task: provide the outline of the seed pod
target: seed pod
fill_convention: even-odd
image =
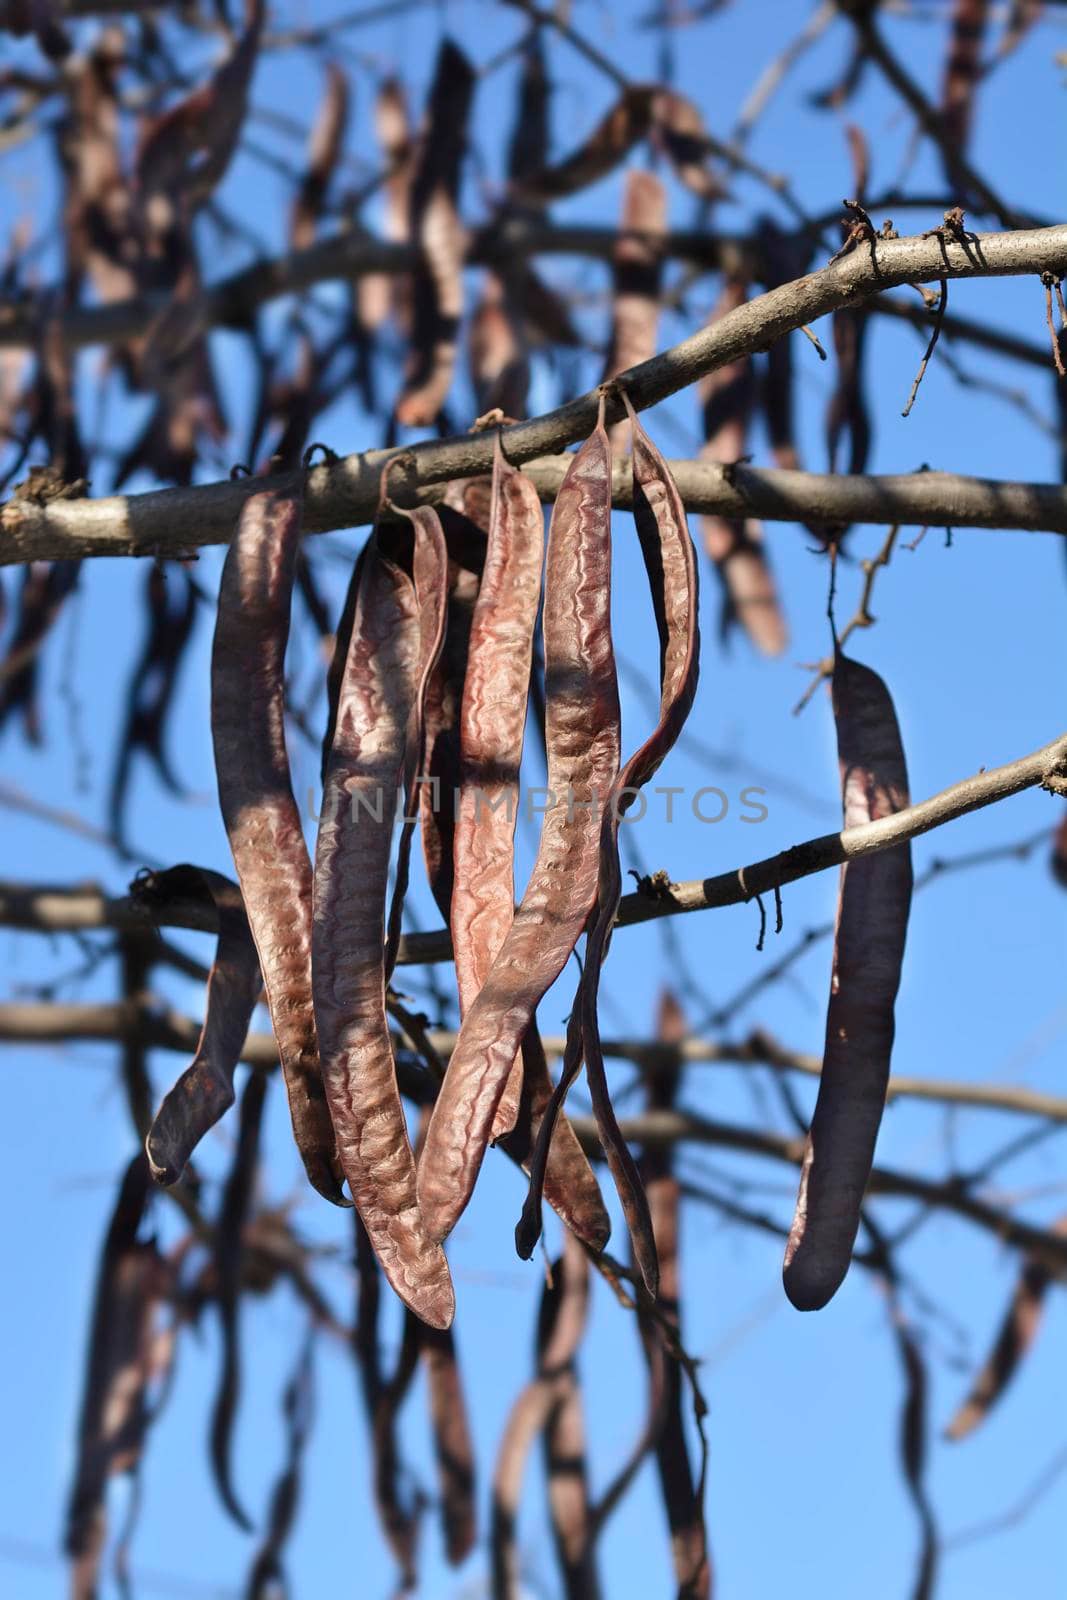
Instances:
[[[1054,878],[1064,887],[1067,887],[1067,813],[1061,819],[1055,834],[1050,863]]]
[[[652,125],[653,102],[658,90],[653,85],[632,85],[626,89],[581,145],[556,165],[525,175],[516,190],[518,200],[548,201],[574,194],[596,182],[617,167],[639,141],[647,136]]]
[[[540,599],[545,517],[532,482],[504,460],[498,434],[495,444],[491,514],[482,584],[472,619],[469,660],[461,713],[461,787],[454,852],[455,874],[451,923],[461,1017],[465,1016],[482,988],[514,917],[514,838],[534,631]],[[494,1118],[492,1138],[498,1138],[514,1129],[522,1086],[521,1058],[517,1058]]]
[[[312,1325],[298,1353],[296,1364],[283,1393],[282,1407],[286,1438],[286,1462],[272,1490],[267,1529],[254,1559],[245,1590],[245,1600],[265,1600],[279,1592],[287,1592],[282,1556],[294,1522],[300,1494],[301,1469],[314,1415],[314,1379],[313,1362],[315,1331]]]
[[[293,205],[289,228],[289,247],[296,251],[310,246],[313,242],[329,184],[343,148],[349,117],[349,86],[343,71],[333,62],[327,65],[326,89],[310,139],[306,167]]]
[[[818,1310],[832,1298],[847,1274],[885,1100],[894,1030],[894,1004],[900,978],[912,888],[911,844],[907,843],[845,864],[841,871],[825,1049],[816,1106],[805,1148],[796,1210],[785,1252],[784,1283],[789,1300],[800,1310]],[[896,813],[909,805],[907,771],[895,710],[885,685],[873,671],[837,652],[832,687],[846,829]]]
[[[312,1185],[332,1202],[345,1205],[332,1127],[320,1073],[311,987],[311,869],[299,812],[292,790],[284,728],[284,661],[302,516],[302,484],[296,477],[286,490],[255,493],[245,502],[223,569],[212,660],[212,727],[220,803],[261,968],[285,1082],[296,1142]]]
[[[1045,1297],[1052,1281],[1048,1268],[1040,1260],[1030,1260],[1025,1262],[989,1357],[975,1379],[967,1396],[944,1431],[947,1439],[958,1441],[972,1433],[985,1419],[1006,1391],[1037,1336],[1042,1318]],[[1062,1234],[1066,1229],[1062,1219],[1054,1231]]]
[[[440,1489],[441,1509],[446,1555],[451,1566],[461,1565],[473,1547],[476,1535],[473,1449],[467,1412],[452,1330],[443,1331],[419,1325],[420,1345],[430,1403],[431,1422]]]
[[[650,1412],[661,1419],[654,1445],[658,1475],[668,1523],[678,1594],[688,1600],[707,1600],[712,1588],[700,1487],[691,1467],[683,1411],[683,1386],[680,1362],[669,1353],[646,1308],[643,1316],[639,1307],[639,1329],[650,1376]],[[669,1319],[676,1337],[680,1336],[681,1289],[679,1245],[680,1193],[669,1146],[645,1149],[639,1163],[650,1211],[660,1271],[657,1305],[660,1316]],[[649,1069],[648,1104],[650,1111],[672,1107],[680,1074],[677,1049],[686,1034],[685,1019],[676,998],[666,991],[660,1001],[657,1035],[660,1046]]]
[[[216,1292],[222,1339],[222,1362],[209,1431],[210,1460],[222,1503],[235,1522],[247,1532],[253,1525],[239,1502],[232,1481],[232,1437],[240,1391],[239,1307],[244,1256],[244,1231],[251,1212],[258,1161],[261,1124],[268,1081],[264,1073],[251,1072],[242,1097],[237,1145],[223,1190],[216,1232],[215,1259],[217,1285]]]
[[[394,1373],[386,1380],[382,1374],[379,1344],[380,1269],[364,1225],[356,1212],[355,1221],[358,1298],[353,1340],[365,1409],[370,1427],[375,1505],[382,1532],[400,1568],[401,1593],[413,1590],[417,1583],[416,1558],[421,1506],[418,1496],[405,1497],[403,1465],[397,1445],[397,1424],[399,1412],[417,1372],[419,1322],[409,1311],[405,1313],[402,1339]]]
[[[944,132],[959,154],[963,154],[969,141],[976,89],[981,75],[981,48],[989,10],[988,0],[955,0],[948,51],[943,71],[940,113],[940,121]],[[955,185],[956,179],[953,163],[949,162],[946,174],[949,183]]]
[[[431,1237],[446,1238],[469,1200],[519,1045],[540,1000],[570,956],[597,895],[599,823],[589,808],[604,806],[618,771],[619,706],[610,628],[611,450],[603,425],[603,404],[595,431],[575,457],[560,488],[552,516],[547,556],[544,625],[548,703],[549,802],[533,872],[517,913],[484,984],[465,1017],[430,1122],[419,1172],[420,1203]]]
[[[468,335],[469,361],[477,408],[480,416],[497,409],[507,417],[518,419],[525,415],[530,377],[529,363],[520,321],[514,314],[504,276],[488,271],[484,277],[481,298],[471,319]]]
[[[732,519],[706,514],[700,518],[704,546],[718,573],[724,595],[721,632],[725,635],[734,621],[740,624],[760,651],[771,656],[783,652],[788,636],[765,551],[762,525],[755,519]],[[728,465],[744,458],[756,391],[751,359],[746,357],[721,367],[701,384],[706,442],[700,456]],[[746,302],[747,288],[740,279],[728,280],[710,319],[713,323]]]
[[[419,427],[432,425],[440,414],[452,382],[459,325],[463,310],[463,270],[467,241],[458,208],[462,158],[475,80],[474,68],[460,50],[446,38],[439,53],[411,184],[411,237],[418,242],[425,265],[415,273],[411,354],[395,416],[402,425]]]
[[[97,1570],[106,1535],[106,1492],[111,1476],[136,1472],[153,1415],[149,1394],[150,1387],[163,1381],[173,1354],[173,1338],[160,1338],[158,1313],[171,1288],[169,1267],[154,1243],[137,1240],[151,1193],[147,1159],[139,1152],[126,1169],[111,1217],[98,1268],[85,1379],[79,1423],[75,1471],[66,1513],[65,1550],[72,1560],[72,1593],[76,1600],[91,1600],[97,1591]]]
[[[666,227],[667,205],[665,186],[653,173],[634,171],[627,174],[623,205],[621,231],[614,250],[613,279],[613,327],[604,376],[605,383],[655,354],[662,272],[663,237]],[[626,436],[626,422],[615,423],[609,431],[615,451],[621,449]]]
[[[166,721],[173,702],[179,672],[195,626],[198,598],[197,590],[189,575],[176,565],[166,569],[154,563],[147,574],[148,627],[142,652],[132,672],[127,693],[126,719],[109,796],[109,818],[112,835],[120,844],[124,839],[124,817],[134,754],[139,748],[147,754],[168,791],[180,797],[186,793],[167,757],[165,745]]]
[[[385,961],[386,982],[392,976],[400,941],[403,907],[409,877],[412,836],[425,795],[418,788],[420,778],[424,777],[425,725],[428,692],[441,656],[445,636],[448,587],[448,560],[442,525],[436,512],[428,506],[400,513],[411,522],[414,531],[412,569],[418,626],[419,652],[415,692],[409,715],[402,772],[403,820],[398,848],[394,888],[388,916]]]
[[[211,902],[219,915],[219,934],[215,958],[208,978],[204,1022],[193,1061],[164,1098],[153,1121],[145,1144],[154,1180],[167,1187],[178,1181],[199,1142],[234,1102],[233,1076],[262,987],[259,963],[239,890],[230,880],[207,869],[180,866],[135,881],[135,897],[150,909],[174,897]]]
[[[455,1304],[444,1253],[425,1231],[416,1198],[415,1166],[399,1094],[385,1007],[386,959],[383,924],[393,826],[392,801],[410,769],[412,733],[418,700],[433,659],[420,631],[420,602],[413,579],[382,551],[380,530],[373,535],[361,562],[350,640],[338,694],[335,734],[326,775],[315,863],[313,958],[315,1008],[324,1080],[344,1175],[386,1276],[403,1301],[432,1326],[449,1326]],[[424,555],[426,520],[415,521],[415,564]]]
[[[663,150],[674,169],[676,177],[701,200],[709,202],[727,197],[725,185],[709,167],[708,162],[713,148],[702,115],[693,101],[671,90],[659,90],[654,94],[652,110],[654,142]]]
[[[481,988],[512,923],[514,903],[514,833],[534,631],[539,600],[544,528],[543,512],[530,482],[505,461],[497,439],[484,571],[472,620],[460,726],[461,782],[455,841],[455,885],[451,899],[451,924],[461,1011],[464,1016]],[[553,1087],[535,1025],[530,1025],[493,1119],[491,1135],[519,1165],[526,1167]],[[558,1126],[549,1152],[544,1191],[551,1205],[577,1235],[599,1250],[607,1240],[609,1225],[595,1177],[573,1131],[565,1121]]]
[[[500,1444],[494,1476],[490,1544],[493,1600],[515,1600],[521,1591],[515,1532],[525,1466],[531,1445],[576,1383],[575,1358],[585,1331],[589,1291],[587,1259],[580,1245],[567,1233],[562,1257],[555,1262],[540,1303],[536,1347],[536,1375],[520,1394],[511,1411]],[[566,1530],[567,1565],[584,1568],[585,1586],[566,1593],[587,1596],[598,1592],[592,1570],[593,1549],[581,1536],[588,1506],[582,1459],[569,1463],[579,1482],[571,1484],[567,1506],[561,1505],[560,1462],[550,1462],[550,1495],[554,1488],[553,1525],[558,1540]]]
[[[464,564],[464,552],[458,548],[468,527],[477,538],[479,530],[466,515],[452,519],[446,506],[441,517],[447,548],[447,599],[444,640],[439,658],[427,687],[424,714],[422,773],[430,779],[420,787],[419,804],[423,853],[431,892],[446,924],[450,922],[454,880],[454,847],[457,795],[460,779],[460,714],[468,659],[471,624],[479,587],[484,544],[475,571]]]
[[[542,1127],[532,1168],[530,1191],[517,1232],[519,1253],[528,1256],[540,1232],[540,1186],[546,1138],[550,1137],[553,1117],[579,1071],[583,1054],[598,1130],[629,1226],[637,1259],[650,1294],[655,1296],[658,1270],[651,1221],[639,1173],[615,1120],[608,1090],[597,1016],[599,980],[622,890],[617,834],[622,815],[662,763],[681,733],[695,697],[699,656],[697,569],[683,503],[665,461],[641,426],[627,399],[633,436],[634,517],[651,590],[660,646],[660,710],[657,728],[620,771],[600,824],[598,904],[587,937],[584,969],[568,1029],[567,1047],[560,1081]]]

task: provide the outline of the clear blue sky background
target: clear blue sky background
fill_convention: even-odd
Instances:
[[[918,1534],[898,1469],[900,1374],[879,1288],[857,1269],[824,1314],[801,1318],[783,1299],[778,1242],[688,1211],[682,1240],[687,1346],[701,1358],[710,1406],[709,1526],[722,1597],[899,1600],[909,1594]],[[0,1517],[0,1591],[33,1600],[64,1592],[57,1550],[98,1246],[130,1140],[111,1046],[5,1050],[3,1162],[5,1492]],[[1067,577],[1061,540],[1039,534],[933,531],[914,553],[901,548],[876,589],[877,626],[855,649],[887,678],[899,709],[915,798],[1035,748],[1063,729]],[[1066,1475],[1017,1524],[973,1542],[958,1536],[1016,1506],[1067,1443],[1063,1296],[1051,1295],[1045,1328],[1009,1399],[973,1440],[956,1447],[938,1439],[997,1323],[1014,1277],[1013,1257],[963,1223],[938,1216],[918,1231],[904,1264],[945,1315],[928,1315],[906,1300],[932,1368],[930,1484],[946,1541],[939,1600],[1061,1595]],[[1039,853],[943,879],[915,900],[893,1062],[900,1073],[1060,1088],[1067,1031],[1064,896]],[[680,878],[724,870],[833,827],[839,815],[832,721],[822,694],[796,719],[790,711],[808,678],[796,665],[826,653],[825,570],[796,526],[767,530],[793,636],[783,662],[758,660],[742,639],[717,645],[718,587],[706,574],[703,679],[690,733],[660,781],[766,787],[767,821],[745,826],[736,803],[718,827],[650,817],[630,830],[644,863]],[[100,824],[125,685],[140,644],[141,565],[93,562],[46,658],[47,746],[30,753],[9,730],[2,746],[4,781]],[[150,1447],[133,1562],[144,1595],[236,1595],[251,1549],[220,1512],[206,1473],[205,1423],[219,1352],[212,1318],[181,1346],[175,1390]],[[508,1162],[492,1158],[450,1250],[459,1299],[457,1334],[477,1444],[483,1532],[495,1445],[512,1400],[529,1373],[540,1269],[515,1259],[510,1240],[523,1189]],[[958,384],[935,358],[910,420],[899,416],[922,348],[912,331],[875,321],[866,378],[876,421],[874,470],[935,466],[1011,478],[1051,479],[1058,472],[1053,440],[1004,400]],[[317,1354],[318,1416],[289,1563],[295,1596],[389,1594],[392,1566],[372,1513],[367,1438],[350,1360],[324,1339]],[[677,927],[673,952],[653,926],[617,938],[603,984],[605,1031],[648,1032],[661,984],[692,980],[719,1004],[808,928],[832,918],[836,882],[827,874],[786,890],[784,935],[758,955],[753,907],[702,915]],[[1021,207],[1062,216],[1063,22],[1053,13],[983,93],[972,150],[978,166]],[[171,725],[172,753],[196,800],[177,805],[145,771],[135,781],[130,834],[147,857],[230,865],[213,797],[208,720],[209,619],[202,614]],[[480,3],[421,8],[343,36],[356,87],[350,154],[372,170],[372,73],[396,68],[422,93],[445,29],[482,65],[521,34],[520,17]],[[841,119],[806,104],[844,65],[848,29],[838,23],[802,61],[759,124],[752,155],[788,175],[813,213],[832,208],[852,186]],[[798,5],[737,3],[675,38],[676,81],[724,137],[764,64],[808,14]],[[284,1290],[248,1306],[236,1478],[247,1505],[263,1509],[283,1452],[278,1397],[304,1329],[301,1309]],[[644,1422],[644,1378],[634,1325],[597,1285],[582,1370],[595,1487],[611,1477]],[[1024,1127],[1017,1118],[901,1104],[885,1117],[878,1158],[914,1172],[975,1164]],[[667,1538],[655,1480],[647,1469],[603,1538],[606,1593],[668,1595]],[[110,853],[51,825],[3,813],[3,875],[51,882],[93,877],[118,892],[130,874]],[[825,940],[738,1019],[808,1051],[821,1048],[831,948]],[[915,864],[1023,839],[1057,820],[1058,804],[1033,792],[917,842]],[[564,43],[549,38],[556,150],[569,149],[613,98],[613,88]],[[709,1066],[691,1069],[683,1098],[715,1116],[788,1128],[772,1086],[754,1073]],[[308,1236],[348,1248],[346,1223],[301,1187],[280,1093],[269,1102],[269,1198],[293,1197]],[[896,182],[909,150],[910,122],[872,72],[849,111],[874,150],[873,193]],[[480,166],[468,173],[469,216],[500,183],[515,63],[484,80],[475,105]],[[1064,1209],[1062,1134],[996,1174],[997,1195],[1042,1222]],[[651,681],[656,665],[632,527],[617,519],[618,650]],[[1036,280],[953,285],[953,308],[1042,340],[1043,294]],[[574,19],[634,79],[656,70],[654,36],[636,26],[642,4],[575,6]],[[243,154],[225,183],[225,202],[279,248],[288,211],[282,179]],[[252,101],[308,122],[320,96],[321,66],[286,54],[260,63]],[[75,943],[2,933],[7,995],[79,966]],[[0,232],[29,211],[44,228],[55,196],[39,151],[8,153]],[[824,467],[821,421],[834,373],[797,337],[797,393],[807,465]],[[944,6],[884,26],[917,77],[933,89],[945,46]],[[557,1593],[536,1451],[520,1528],[532,1595]],[[487,1592],[484,1541],[459,1574],[444,1566],[436,1523],[426,1519],[423,1594],[472,1598]],[[718,1172],[744,1172],[761,1207],[787,1220],[796,1185],[785,1168],[703,1152]],[[583,292],[590,339],[606,337],[608,270],[575,261],[551,264],[555,280]],[[247,409],[240,338],[220,333],[213,346],[237,433],[221,464],[239,457]],[[647,419],[668,453],[688,454],[700,437],[696,396],[687,393]],[[341,452],[379,443],[380,429],[347,396],[314,431]],[[1024,391],[1043,417],[1052,413],[1052,377],[960,352],[960,361]],[[620,174],[556,208],[559,219],[609,222],[619,214]],[[698,326],[717,293],[705,279],[660,329],[661,346]],[[740,229],[775,200],[743,178],[716,221]],[[432,1482],[423,1392],[408,1401],[407,1437],[414,1466]],[[316,543],[335,601],[358,534]],[[543,1029],[558,1033],[569,1004],[574,968],[541,1007]],[[913,193],[943,188],[934,158],[919,149],[905,180]],[[318,755],[294,733],[291,744],[298,793],[314,783]],[[247,252],[208,235],[207,277],[243,262]],[[62,991],[86,1000],[116,993],[110,965]],[[234,1137],[231,1121],[210,1140],[203,1169],[217,1180]],[[626,746],[644,734],[648,712],[625,682]],[[695,202],[671,184],[671,223],[688,225]],[[160,978],[173,1002],[195,1012],[197,987]],[[278,21],[325,22],[324,5],[286,7]],[[840,616],[850,615],[860,574],[841,570]],[[557,380],[539,367],[532,403],[553,404]],[[213,591],[222,556],[207,550],[197,577]],[[161,1056],[151,1066],[160,1093],[182,1064]],[[873,555],[883,533],[858,528],[850,549]],[[304,685],[319,669],[306,640],[295,659]],[[111,424],[127,438],[134,414],[112,398]],[[437,923],[419,883],[411,905],[422,926]],[[936,213],[896,216],[901,232],[933,226]],[[100,372],[98,351],[80,364],[87,396]],[[332,1290],[347,1315],[352,1285],[338,1268]],[[58,693],[73,661],[77,715]],[[909,1208],[882,1201],[878,1214],[899,1223]],[[261,123],[255,139],[296,155]],[[595,381],[600,358],[589,356],[576,382]],[[79,747],[88,753],[88,787],[78,788]],[[211,942],[188,935],[188,946],[207,960]]]

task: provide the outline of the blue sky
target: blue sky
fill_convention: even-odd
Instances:
[[[710,1411],[709,1529],[723,1597],[906,1597],[919,1536],[898,1468],[900,1384],[881,1290],[856,1270],[826,1312],[802,1318],[783,1299],[778,1242],[692,1210],[684,1218],[685,1343],[702,1361]],[[29,1600],[63,1591],[57,1549],[96,1256],[118,1172],[131,1151],[112,1046],[6,1048],[4,1160],[7,1470],[0,1534],[0,1588]],[[1061,541],[1046,535],[933,530],[914,552],[900,548],[876,587],[877,626],[854,644],[894,692],[916,798],[1036,748],[1062,731],[1067,578]],[[1065,1475],[1018,1524],[978,1541],[950,1541],[1014,1507],[1067,1443],[1063,1297],[1051,1295],[1043,1331],[1008,1400],[972,1441],[954,1447],[938,1437],[989,1342],[1014,1278],[1014,1257],[964,1223],[937,1216],[919,1230],[902,1263],[945,1314],[923,1315],[906,1299],[932,1369],[930,1484],[946,1540],[939,1600],[1061,1593]],[[766,788],[767,821],[753,828],[734,802],[721,824],[664,823],[658,806],[629,831],[644,863],[683,878],[722,871],[834,827],[839,814],[832,720],[823,694],[794,718],[807,663],[826,653],[825,572],[802,529],[774,524],[766,532],[793,636],[782,662],[758,660],[741,638],[717,644],[717,584],[704,570],[702,683],[689,733],[660,782]],[[1064,966],[1067,899],[1051,880],[1044,852],[943,878],[917,896],[910,926],[893,1067],[902,1074],[1060,1087],[1067,1026]],[[140,644],[140,564],[92,562],[45,659],[47,745],[30,752],[9,729],[2,745],[3,781],[101,825],[123,692]],[[237,1595],[251,1549],[220,1511],[206,1474],[205,1423],[218,1357],[212,1319],[181,1346],[175,1390],[150,1445],[133,1563],[145,1595]],[[495,1445],[512,1399],[529,1374],[540,1267],[516,1260],[510,1240],[523,1189],[509,1163],[492,1158],[450,1248],[460,1307],[456,1326],[478,1456],[483,1532]],[[1015,479],[1055,478],[1054,441],[1003,399],[958,384],[935,357],[910,419],[899,416],[923,347],[911,330],[875,321],[866,378],[875,422],[874,471],[909,471],[921,464]],[[294,1595],[390,1593],[392,1566],[371,1509],[367,1437],[350,1361],[324,1338],[317,1355],[318,1415],[289,1562]],[[756,954],[757,911],[742,906],[684,920],[671,951],[654,925],[617,936],[602,983],[604,1032],[647,1032],[661,985],[693,979],[717,1006],[802,933],[832,918],[836,881],[827,873],[785,891],[785,932]],[[1064,26],[1054,16],[987,85],[974,131],[973,160],[1017,205],[1062,216],[1062,173],[1047,157],[1062,115]],[[194,798],[179,805],[142,769],[134,786],[129,834],[145,856],[228,868],[227,844],[214,806],[208,718],[209,617],[202,613],[170,729],[172,754]],[[758,125],[751,155],[789,177],[810,211],[830,210],[852,186],[842,121],[806,103],[844,64],[848,33],[840,23],[801,61]],[[423,7],[343,36],[356,64],[351,154],[371,168],[373,74],[401,70],[420,101],[444,30],[486,64],[522,31],[504,7]],[[676,82],[724,137],[766,60],[805,19],[800,6],[735,4],[675,39]],[[263,1509],[283,1450],[278,1398],[303,1333],[303,1314],[285,1290],[248,1306],[236,1480],[248,1505]],[[610,1479],[644,1422],[644,1375],[633,1323],[597,1285],[582,1370],[595,1487]],[[1025,1126],[1017,1117],[897,1103],[883,1122],[878,1159],[911,1172],[974,1166]],[[666,1537],[653,1474],[646,1470],[603,1538],[606,1593],[669,1593]],[[131,869],[69,832],[5,811],[2,874],[35,882],[96,878],[119,892]],[[736,1020],[735,1032],[759,1024],[794,1048],[820,1050],[831,948],[824,940]],[[1058,820],[1058,804],[1032,792],[917,842],[914,865],[1024,839]],[[772,1084],[747,1069],[693,1067],[682,1098],[713,1116],[787,1130]],[[569,149],[611,101],[614,88],[564,42],[549,39],[556,149]],[[638,551],[627,519],[616,519],[616,648],[650,681],[657,667]],[[347,1247],[345,1224],[301,1187],[278,1089],[268,1100],[267,1197],[295,1199],[299,1224],[315,1241]],[[847,114],[864,128],[874,153],[873,192],[897,183],[909,152],[910,122],[872,72]],[[475,126],[481,161],[468,175],[469,214],[499,185],[515,76],[512,62],[479,86]],[[1042,1222],[1064,1210],[1061,1134],[996,1173],[997,1197]],[[1035,280],[953,285],[952,309],[1039,340],[1044,336],[1043,292]],[[654,68],[653,36],[634,25],[647,6],[580,4],[573,19],[633,79]],[[242,154],[225,182],[226,203],[279,248],[287,214],[282,179]],[[321,66],[311,59],[264,58],[252,102],[309,121],[321,87]],[[75,943],[2,932],[8,997],[80,965]],[[834,374],[797,338],[798,400],[805,464],[823,470],[822,416]],[[25,211],[45,218],[54,195],[39,150],[9,152],[0,233]],[[788,1219],[796,1183],[787,1169],[705,1150],[685,1166],[745,1175],[761,1208]],[[532,1595],[557,1593],[536,1451],[520,1528]],[[487,1592],[484,1540],[459,1574],[444,1566],[437,1526],[426,1519],[423,1594],[472,1598]],[[941,6],[934,21],[886,20],[885,32],[922,83],[935,87],[945,38]],[[599,342],[608,327],[607,269],[560,260],[547,270],[588,298],[582,325]],[[346,395],[314,430],[340,452],[378,444],[381,428]],[[695,395],[685,394],[645,418],[667,453],[687,454],[700,432]],[[958,349],[964,366],[1018,388],[1050,415],[1053,377]],[[240,337],[224,333],[213,348],[240,442],[248,406]],[[559,220],[614,221],[622,191],[620,173],[554,209]],[[317,540],[322,578],[338,601],[359,532]],[[660,326],[661,347],[697,327],[717,295],[709,278]],[[775,200],[743,178],[715,221],[740,230]],[[412,1463],[432,1481],[422,1388],[405,1413]],[[62,990],[69,998],[111,998],[117,977],[110,963]],[[544,1031],[560,1032],[573,986],[573,967],[540,1008]],[[937,163],[921,146],[906,173],[910,192],[942,191]],[[632,749],[647,729],[647,708],[624,679],[624,741]],[[317,753],[292,735],[297,794],[316,782]],[[223,1123],[204,1154],[209,1181],[224,1171],[234,1127]],[[195,986],[159,974],[159,987],[191,1014],[202,1002]],[[671,224],[689,226],[695,202],[671,183]],[[208,277],[247,259],[209,240]],[[842,568],[838,616],[849,616],[861,577]],[[858,528],[849,545],[858,558],[880,548],[881,530]],[[555,403],[556,378],[539,367],[532,403]],[[159,1093],[178,1075],[179,1057],[152,1059]],[[222,556],[207,550],[196,576],[213,593]],[[411,910],[423,927],[438,922],[419,881]],[[328,20],[327,9],[310,4],[282,14],[297,24]],[[933,226],[936,212],[896,215],[900,232]],[[346,1315],[352,1286],[339,1268],[329,1282]],[[318,670],[311,642],[295,658],[306,685]],[[87,353],[79,377],[91,396],[100,354]],[[131,428],[133,415],[112,398],[112,426]],[[899,1223],[909,1208],[882,1201],[878,1214]],[[583,387],[599,375],[594,353],[578,374]],[[88,788],[78,789],[79,748],[88,756]],[[537,841],[522,828],[520,871]],[[404,988],[423,996],[420,975],[404,972]],[[79,710],[62,693],[72,666]],[[182,937],[205,960],[210,940]]]

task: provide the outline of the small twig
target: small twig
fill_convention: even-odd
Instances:
[[[932,333],[915,378],[907,401],[902,413],[902,417],[908,417],[916,400],[919,388],[928,365],[941,333],[947,304],[947,280],[943,278],[939,280],[940,293]]]

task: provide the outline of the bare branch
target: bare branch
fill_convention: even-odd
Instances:
[[[636,410],[648,408],[723,365],[761,349],[804,324],[891,287],[937,279],[1067,272],[1067,223],[1050,228],[952,238],[881,240],[845,255],[826,268],[759,296],[668,350],[622,374],[607,398],[606,421],[621,421],[625,410],[618,390],[624,387]],[[0,508],[4,562],[103,554],[175,554],[229,538],[244,498],[270,481],[261,479],[97,500],[56,500],[43,506],[19,498]],[[309,474],[306,519],[309,532],[351,526],[373,518],[383,466],[394,456],[402,458],[391,479],[395,497],[413,497],[436,483],[491,472],[493,438],[485,433],[426,442],[398,452],[372,451],[317,468]],[[508,459],[525,463],[587,436],[594,426],[600,395],[596,389],[542,416],[501,430]],[[1023,525],[1032,526],[1036,507],[1049,492],[1034,488],[1022,493]],[[977,491],[984,504],[983,521],[1012,520],[1012,513],[996,510],[997,492]],[[937,522],[937,517],[910,514],[897,504],[887,520]],[[737,501],[714,508],[737,516]],[[756,474],[743,474],[737,481],[752,483]]]

